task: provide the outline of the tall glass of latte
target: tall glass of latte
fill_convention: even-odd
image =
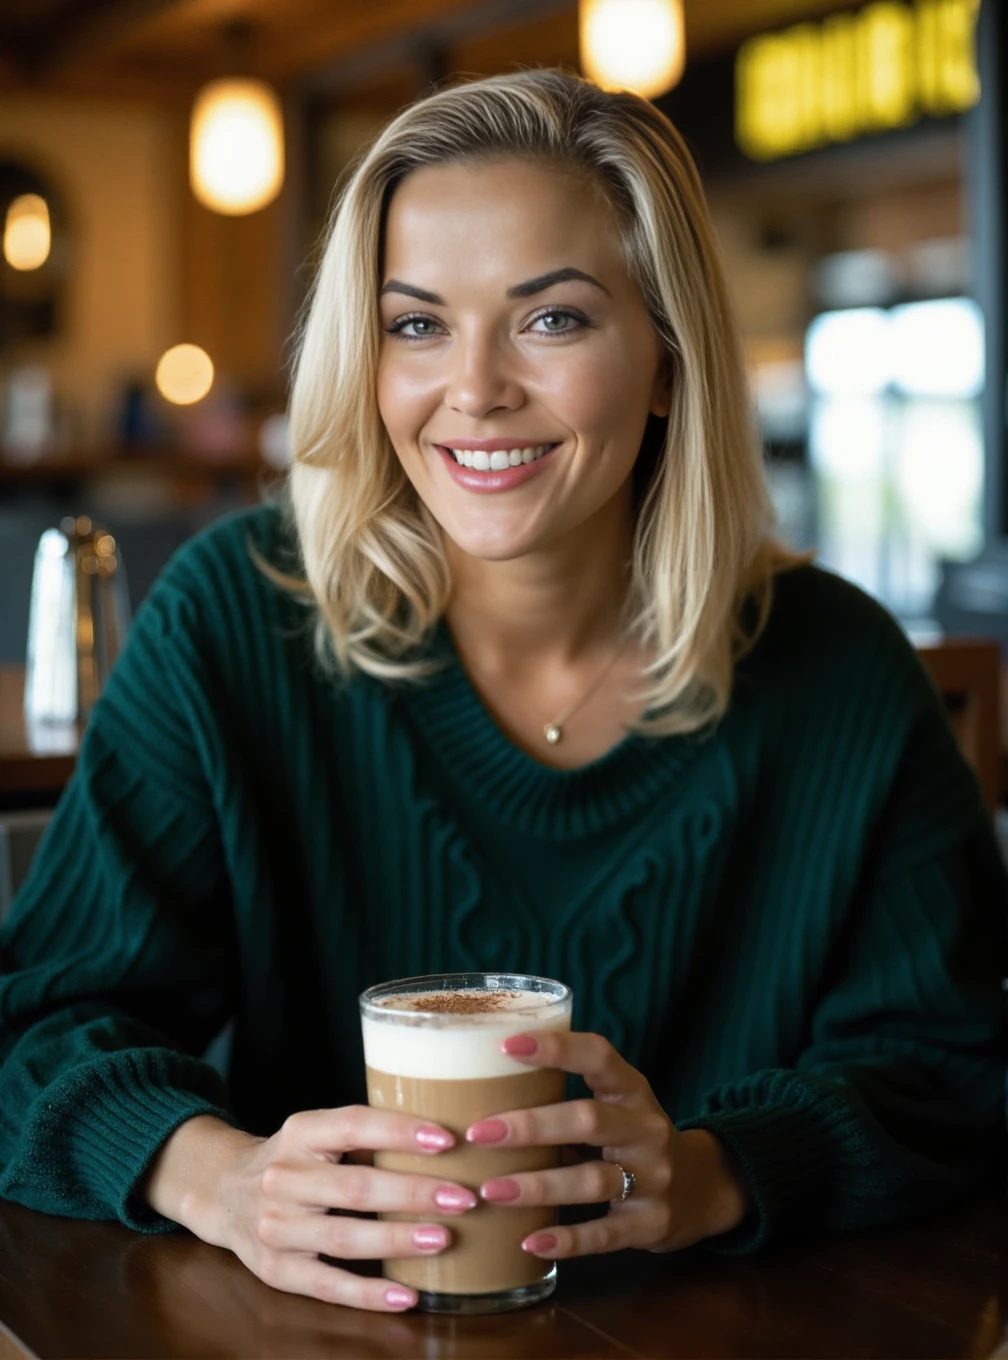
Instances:
[[[501,973],[459,973],[398,980],[368,989],[360,998],[369,1105],[402,1112],[438,1123],[455,1134],[457,1145],[436,1157],[436,1169],[429,1155],[384,1151],[375,1152],[375,1166],[427,1176],[434,1173],[477,1190],[487,1179],[558,1165],[559,1148],[504,1149],[465,1143],[465,1129],[476,1120],[516,1109],[556,1103],[564,1098],[564,1075],[560,1070],[532,1068],[500,1052],[500,1042],[508,1036],[530,1030],[571,1028],[572,992],[564,984],[540,977]],[[421,1310],[470,1314],[504,1311],[535,1303],[554,1292],[557,1266],[520,1250],[524,1237],[557,1221],[552,1207],[517,1208],[480,1202],[469,1213],[442,1218],[453,1234],[452,1244],[435,1257],[386,1259],[384,1276],[417,1290]],[[390,1214],[383,1217],[409,1221],[412,1215]]]

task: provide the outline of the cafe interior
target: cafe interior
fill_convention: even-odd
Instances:
[[[81,727],[111,655],[41,698],[41,673],[52,667],[56,557],[90,552],[96,605],[112,619],[113,653],[155,576],[185,539],[230,510],[282,494],[289,453],[285,409],[294,333],[329,212],[351,159],[399,108],[445,82],[527,67],[560,65],[652,97],[684,135],[701,172],[741,322],[748,370],[782,537],[874,595],[899,619],[929,667],[1003,837],[1008,805],[1008,472],[1004,411],[1008,233],[1005,181],[1005,41],[993,0],[935,0],[865,5],[812,0],[637,0],[633,24],[601,0],[385,0],[371,7],[329,0],[7,0],[0,11],[0,558],[0,915],[72,766]]]
[[[901,623],[935,682],[1008,855],[1008,23],[998,0],[373,0],[1,0],[0,30],[0,920],[10,904],[72,768],[87,716],[143,597],[172,554],[192,535],[235,508],[282,497],[290,453],[285,409],[297,321],[310,287],[327,218],[354,156],[397,110],[448,82],[528,67],[561,66],[653,99],[682,132],[700,170],[733,293],[781,537],[876,597]],[[754,1282],[736,1271],[723,1301],[738,1339],[756,1311],[766,1324],[795,1277]],[[1003,1311],[961,1286],[962,1354],[1004,1354]],[[928,1329],[897,1334],[878,1314],[861,1354],[952,1354],[918,1348]],[[881,1245],[869,1272],[911,1297],[910,1264],[894,1265]],[[586,1323],[564,1354],[627,1354]],[[322,1331],[279,1330],[290,1353],[320,1354]],[[336,1353],[415,1353],[355,1332]],[[461,1338],[439,1333],[422,1354],[468,1355]],[[543,1341],[527,1329],[505,1354],[540,1354]],[[992,1263],[992,1239],[962,1249]],[[253,1336],[244,1302],[236,1335]],[[927,1307],[917,1292],[906,1317]]]
[[[4,583],[0,593],[1,797],[4,813],[46,810],[71,769],[77,733],[54,721],[22,723],[33,589],[43,535],[71,517],[103,530],[116,560],[118,608],[127,619],[179,543],[226,511],[281,492],[289,454],[284,409],[294,330],[329,210],[351,158],[397,109],[443,82],[531,66],[561,65],[648,94],[678,125],[699,165],[731,281],[782,535],[881,599],[922,647],[995,815],[1008,804],[1008,480],[1004,413],[1006,266],[1003,47],[993,0],[915,0],[915,4],[846,4],[831,0],[643,0],[636,28],[575,0],[388,0],[369,6],[324,0],[6,0],[0,11],[0,551]],[[61,717],[79,723],[86,703],[66,693]],[[0,903],[11,888],[9,832]]]

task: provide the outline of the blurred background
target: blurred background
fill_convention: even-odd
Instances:
[[[24,664],[33,559],[41,532],[68,514],[90,516],[116,536],[134,608],[175,545],[217,515],[275,490],[288,457],[284,413],[290,336],[334,191],[353,153],[400,107],[450,77],[558,63],[653,97],[683,132],[701,168],[738,308],[783,532],[883,600],[917,641],[967,634],[996,638],[1008,653],[1008,481],[1005,448],[1006,359],[1005,24],[999,0],[565,0],[65,0],[2,0],[0,25],[0,664]]]

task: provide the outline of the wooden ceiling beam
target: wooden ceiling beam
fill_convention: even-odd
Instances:
[[[377,40],[342,52],[327,63],[304,73],[295,82],[298,90],[309,98],[341,95],[384,75],[391,70],[412,64],[427,70],[430,52],[449,51],[459,44],[487,34],[528,23],[560,11],[574,9],[575,0],[477,0],[450,6],[428,0],[408,0],[401,6],[408,20],[392,26],[392,31]]]
[[[32,79],[48,77],[62,66],[84,55],[90,55],[129,28],[139,25],[155,14],[177,4],[180,0],[82,0],[61,17],[57,26],[41,26],[20,40],[13,48],[11,55],[22,77]]]

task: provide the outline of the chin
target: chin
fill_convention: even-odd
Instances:
[[[532,540],[527,532],[501,533],[489,533],[470,527],[442,523],[443,531],[456,547],[469,556],[486,561],[509,561],[525,556],[538,546],[538,537]]]

